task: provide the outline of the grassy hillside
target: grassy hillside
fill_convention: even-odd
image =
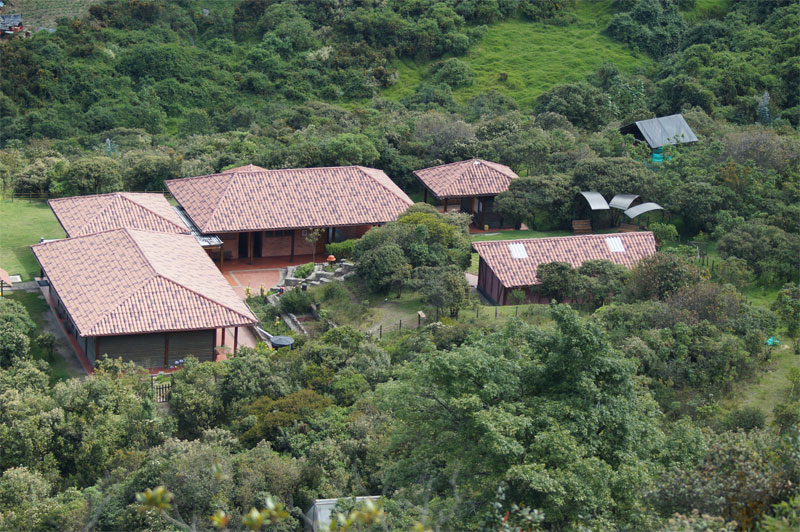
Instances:
[[[90,6],[101,0],[10,0],[2,10],[3,14],[19,13],[23,15],[23,27],[35,32],[41,28],[55,28],[57,20],[62,17],[75,18],[86,15]]]
[[[454,92],[456,100],[463,101],[487,90],[496,90],[514,98],[524,110],[531,108],[539,95],[560,83],[582,80],[605,62],[611,62],[623,71],[629,72],[639,67],[645,67],[651,63],[645,54],[636,52],[625,45],[613,41],[602,33],[613,13],[610,1],[595,2],[580,0],[575,9],[576,22],[567,26],[552,26],[520,19],[508,20],[490,25],[481,40],[472,47],[463,59],[477,74],[473,86],[459,89]],[[428,75],[430,62],[399,60],[395,64],[399,76],[397,84],[384,91],[384,96],[397,100],[412,94],[421,81]]]

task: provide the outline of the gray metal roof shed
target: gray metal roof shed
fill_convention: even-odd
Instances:
[[[620,128],[622,134],[631,134],[638,140],[647,142],[651,149],[658,148],[667,145],[671,145],[694,142],[698,141],[698,139],[681,114],[673,115],[646,120],[638,121]]]
[[[652,202],[648,202],[628,209],[624,213],[625,215],[632,219],[636,218],[642,214],[655,210],[665,210],[661,206],[657,204]]]
[[[359,496],[357,497],[347,497],[339,499],[335,498],[331,499],[319,499],[315,500],[311,507],[306,513],[306,517],[305,532],[316,532],[330,529],[330,523],[332,518],[331,514],[336,504],[340,500],[353,500],[357,503],[367,500],[378,501],[381,496]]]
[[[610,208],[608,204],[604,198],[599,192],[591,191],[581,191],[580,193],[587,201],[592,211],[593,210],[609,210]]]
[[[628,209],[633,202],[639,197],[639,195],[633,194],[617,194],[609,203],[610,207],[619,209],[624,210]]]

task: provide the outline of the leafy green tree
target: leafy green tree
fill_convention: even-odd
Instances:
[[[360,276],[365,279],[373,291],[385,293],[392,287],[400,289],[409,277],[411,268],[407,262],[402,249],[397,244],[388,244],[383,246],[361,252],[356,251],[356,268]]]
[[[470,301],[470,289],[462,270],[453,266],[447,267],[422,267],[415,270],[414,286],[419,289],[424,301],[439,310],[447,309],[451,317],[456,317],[460,309],[466,307]]]
[[[470,342],[455,349],[422,354],[398,372],[397,380],[378,387],[380,404],[400,419],[392,438],[393,454],[383,467],[392,486],[429,485],[437,497],[458,497],[462,503],[453,502],[454,520],[475,512],[488,511],[496,484],[507,482],[506,502],[540,507],[548,524],[559,526],[612,519],[617,523],[639,520],[642,486],[650,486],[654,452],[663,438],[653,400],[635,384],[635,363],[622,357],[610,347],[598,325],[583,322],[573,310],[558,305],[552,309],[555,330],[536,329],[516,321],[500,332],[472,337]]]
[[[664,243],[678,241],[678,233],[676,227],[670,224],[654,222],[649,224],[648,229],[653,232],[656,242],[659,247],[663,246]]]
[[[618,265],[606,260],[590,260],[583,263],[578,267],[577,273],[584,278],[578,283],[583,285],[587,295],[590,295],[595,303],[601,306],[611,297],[621,294],[629,276],[629,272],[624,266]]]
[[[570,264],[562,262],[543,263],[538,266],[536,275],[537,279],[537,283],[535,287],[542,295],[550,299],[560,300],[569,299],[575,299],[584,295],[586,286],[582,277]]]
[[[21,330],[10,323],[6,323],[0,326],[0,367],[5,368],[10,366],[18,361],[28,358],[30,353],[30,338]]]
[[[332,404],[331,400],[311,390],[304,389],[276,400],[267,397],[263,397],[253,402],[247,407],[246,412],[255,417],[255,423],[242,434],[242,441],[249,444],[253,445],[264,439],[274,441],[280,434],[280,429],[326,408]]]
[[[702,280],[703,276],[700,270],[684,258],[677,255],[661,252],[644,258],[632,269],[630,281],[625,287],[625,297],[629,300],[654,299],[664,299],[684,287],[696,284]]]
[[[740,259],[736,257],[731,256],[726,259],[722,259],[714,264],[714,278],[720,283],[733,285],[741,292],[754,281],[754,275],[744,259]]]
[[[125,171],[125,180],[126,188],[130,190],[143,191],[160,191],[164,189],[164,180],[173,179],[180,177],[180,161],[168,156],[148,155],[138,158],[132,167]]]
[[[537,220],[538,213],[544,227],[555,228],[567,227],[572,215],[571,207],[574,195],[577,191],[572,184],[572,177],[566,174],[553,174],[520,178],[512,181],[508,189],[497,196],[494,205],[495,210],[506,219],[519,223],[524,222],[532,227],[539,227]]]
[[[170,406],[176,418],[178,433],[184,437],[190,438],[199,436],[202,430],[218,425],[224,414],[224,408],[221,388],[228,368],[227,364],[201,363],[193,357],[187,357],[182,370],[174,374],[170,397]],[[233,395],[236,390],[229,390],[228,394]]]
[[[800,286],[795,283],[786,283],[778,293],[776,300],[772,305],[772,310],[776,312],[787,331],[790,336],[795,337],[800,333]]]
[[[86,156],[72,162],[63,179],[53,184],[52,189],[55,194],[62,195],[76,195],[97,194],[117,191],[123,188],[122,175],[119,165],[116,161],[107,157],[93,156]]]

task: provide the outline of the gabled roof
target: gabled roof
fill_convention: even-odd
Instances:
[[[250,164],[217,174],[166,181],[167,187],[192,220],[203,233],[362,225],[393,221],[414,202],[381,170],[357,166],[268,170]]]
[[[506,288],[536,285],[538,265],[553,262],[565,262],[577,267],[589,260],[607,260],[631,268],[641,259],[656,252],[656,245],[652,232],[633,232],[629,233],[585,235],[504,241],[473,242],[473,247]],[[512,246],[524,246],[524,254],[516,247]]]
[[[508,166],[480,159],[472,159],[414,171],[414,173],[435,196],[440,199],[447,198],[492,195],[496,195],[507,190],[512,180],[518,177]]]
[[[82,336],[100,336],[204,329],[255,324],[257,319],[230,287],[209,257],[192,236],[131,229],[117,229],[84,236],[48,242],[32,246],[33,252]]]
[[[639,121],[622,127],[620,130],[622,134],[631,134],[639,140],[645,140],[652,149],[668,145],[672,145],[683,143],[696,142],[698,139],[681,114],[667,116]]]
[[[69,197],[49,200],[49,205],[69,237],[81,236],[113,229],[124,228],[138,229],[174,233],[189,233],[189,230],[162,194],[158,193],[140,193],[118,192],[109,194]]]

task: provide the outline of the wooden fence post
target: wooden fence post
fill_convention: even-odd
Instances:
[[[382,339],[382,324],[380,324],[379,327],[379,339]]]

